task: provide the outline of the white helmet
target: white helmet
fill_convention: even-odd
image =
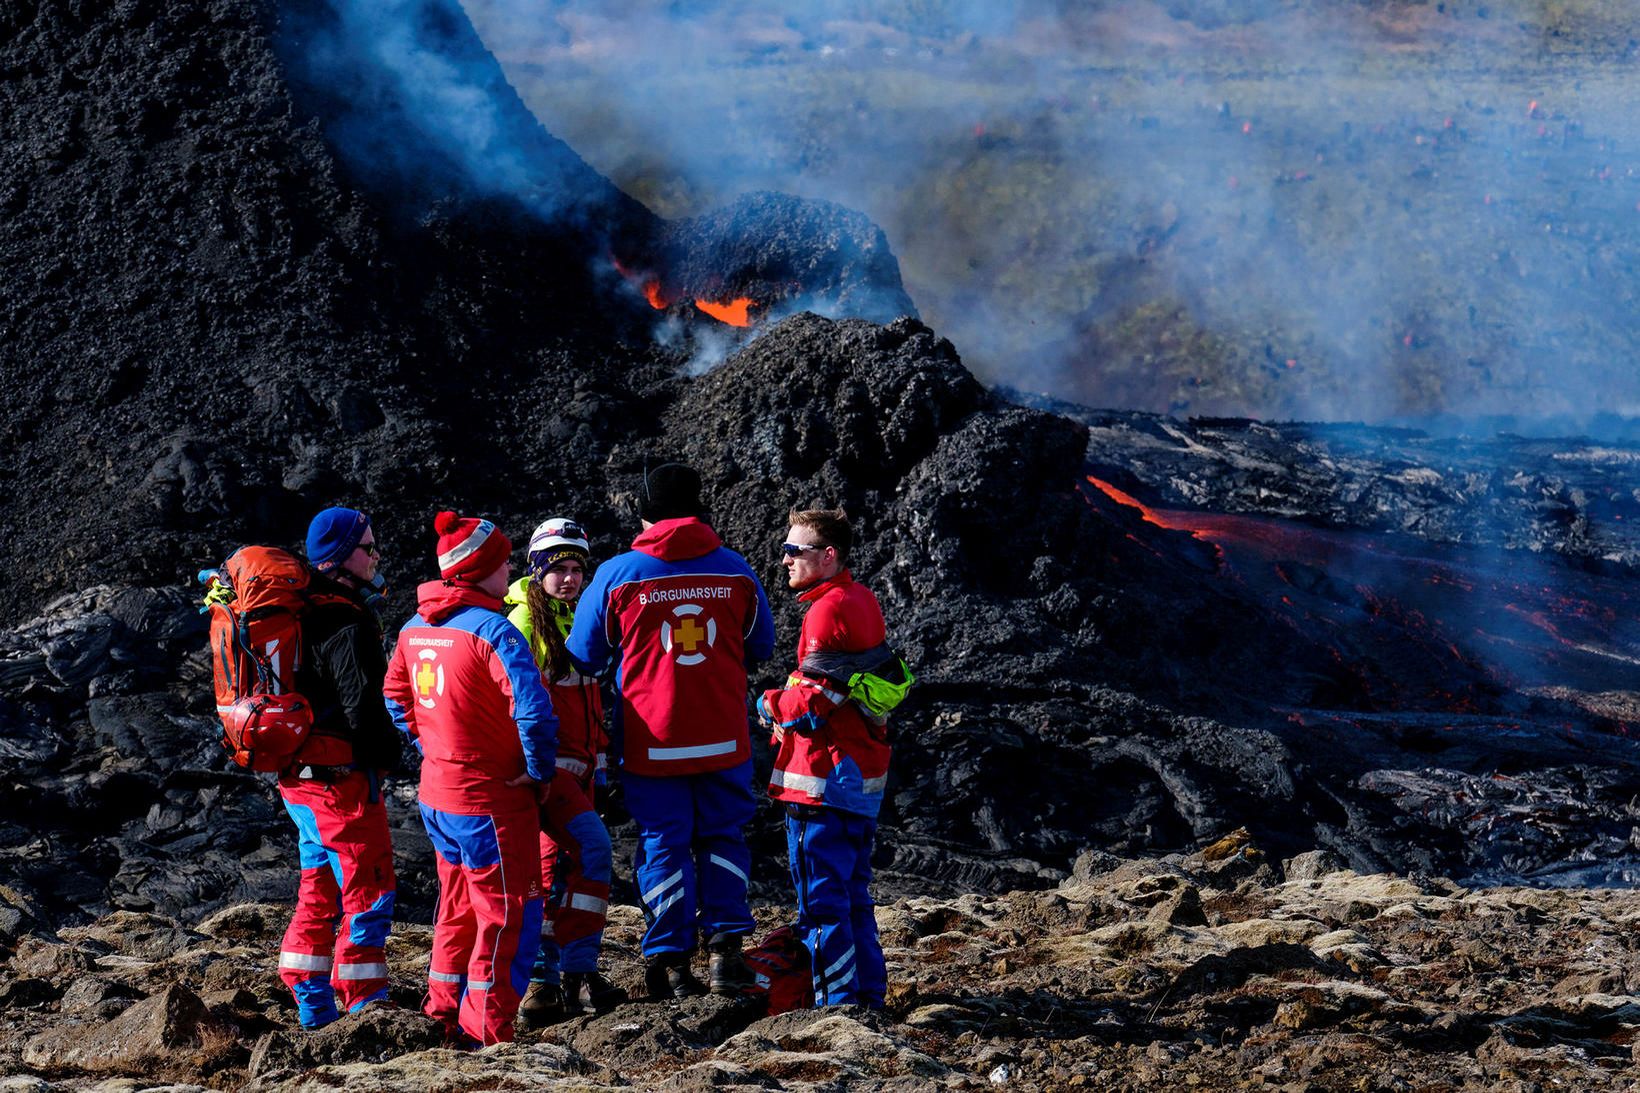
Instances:
[[[543,569],[566,556],[577,556],[584,562],[590,555],[589,538],[584,528],[572,518],[556,516],[543,521],[532,533],[529,542],[528,553],[532,567],[539,565]]]

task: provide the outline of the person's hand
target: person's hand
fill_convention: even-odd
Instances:
[[[534,786],[539,786],[541,783],[526,772],[508,781],[504,784],[509,787]]]

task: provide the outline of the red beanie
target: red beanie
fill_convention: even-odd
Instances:
[[[436,515],[434,526],[438,534],[437,559],[441,575],[446,580],[462,578],[474,581],[481,581],[507,562],[513,549],[510,542],[490,520],[461,517],[449,510]]]

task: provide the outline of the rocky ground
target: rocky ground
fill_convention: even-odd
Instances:
[[[754,1002],[709,998],[677,1003],[630,1002],[609,1013],[522,1033],[515,1043],[466,1054],[446,1048],[418,1007],[430,941],[429,927],[397,923],[388,950],[398,1006],[351,1016],[316,1034],[296,1029],[292,1005],[269,960],[283,926],[284,906],[236,903],[198,922],[120,911],[80,927],[46,930],[11,911],[3,926],[8,973],[0,997],[0,1089],[514,1089],[1099,1089],[1463,1090],[1630,1089],[1640,1052],[1640,894],[1607,890],[1465,889],[1444,878],[1354,873],[1320,851],[1273,864],[1239,831],[1193,853],[1132,861],[1090,852],[1051,890],[885,900],[877,912],[892,980],[886,1013],[842,1008],[763,1016]],[[634,905],[613,908],[605,964],[614,981],[637,989],[641,916]],[[778,923],[782,908],[763,904],[760,921]]]

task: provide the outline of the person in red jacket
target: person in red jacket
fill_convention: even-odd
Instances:
[[[837,689],[836,675],[822,675],[818,668],[857,655],[862,665],[883,655],[886,625],[875,595],[854,580],[845,564],[853,541],[852,528],[843,510],[795,511],[782,549],[789,585],[808,606],[797,643],[798,666],[782,689],[766,691],[757,705],[762,719],[772,728],[776,756],[768,795],[786,805],[789,860],[798,901],[798,927],[812,956],[816,1002],[820,1005],[859,1004],[881,1009],[885,999],[886,971],[869,890],[876,823],[886,786],[890,752],[885,724]]]
[[[387,815],[379,787],[379,772],[398,766],[401,745],[379,697],[386,670],[381,628],[370,602],[378,585],[378,550],[369,516],[354,509],[337,507],[321,511],[310,524],[305,551],[315,572],[308,588],[315,604],[303,618],[301,659],[294,683],[318,713],[311,733],[278,779],[281,797],[297,829],[300,873],[296,908],[280,946],[280,976],[294,994],[302,1027],[318,1028],[338,1018],[338,1005],[351,1012],[387,998],[389,981],[384,949],[394,909],[396,887]]]
[[[549,896],[539,952],[519,1018],[538,1028],[568,1014],[602,1013],[628,997],[599,973],[598,962],[612,880],[612,851],[608,832],[593,805],[594,787],[605,783],[607,738],[598,681],[577,671],[565,646],[590,559],[588,535],[578,522],[564,517],[551,517],[533,531],[528,552],[529,574],[515,582],[508,594],[509,618],[523,633],[541,670],[559,720],[557,770],[542,821],[542,874]]]
[[[435,521],[440,579],[418,588],[419,611],[402,629],[388,669],[384,693],[391,716],[422,754],[419,809],[436,853],[440,885],[425,1012],[445,1025],[453,1036],[488,1045],[513,1039],[513,1023],[539,944],[542,916],[539,793],[553,778],[558,721],[522,633],[501,612],[510,574],[511,542],[490,522],[441,511]]]
[[[746,897],[751,860],[743,829],[755,813],[747,702],[748,662],[767,659],[773,652],[774,624],[763,589],[744,557],[726,548],[702,518],[700,477],[693,469],[671,462],[647,472],[639,502],[643,529],[629,551],[602,563],[583,596],[566,646],[581,669],[596,676],[618,652],[616,731],[626,805],[640,829],[634,867],[648,924],[642,945],[650,997],[680,998],[705,991],[689,967],[700,936],[708,941],[710,986],[715,993],[736,994],[752,979],[741,955],[743,936],[755,926]]]

